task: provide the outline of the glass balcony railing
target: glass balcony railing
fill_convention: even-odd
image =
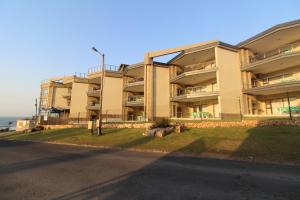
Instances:
[[[96,88],[92,88],[87,91],[87,95],[92,96],[99,96],[100,94],[100,87],[94,87]]]
[[[263,53],[256,54],[255,56],[250,56],[249,59],[249,63],[254,63],[258,61],[262,60],[278,55],[283,54],[287,54],[295,52],[300,52],[300,42],[296,43],[295,43],[283,46],[279,48]]]
[[[139,82],[143,82],[144,80],[144,78],[142,77],[138,77],[140,78],[133,78],[129,80],[128,80],[127,84],[135,83]]]
[[[252,88],[261,87],[269,85],[271,85],[283,83],[288,83],[293,82],[300,81],[300,78],[293,76],[293,74],[284,74],[280,75],[272,76],[261,79],[252,79]]]
[[[143,103],[144,101],[144,96],[129,96],[127,101],[131,103]]]
[[[204,70],[216,68],[216,66],[215,61],[209,61],[211,62],[200,63],[189,65],[183,67],[183,70],[177,71],[176,74],[177,76],[185,72],[187,72],[199,70]]]
[[[218,92],[218,87],[216,86],[206,87],[208,86],[198,86],[196,87],[188,87],[184,89],[186,90],[178,90],[176,96],[187,95],[191,95],[191,96],[195,95],[195,96],[199,95],[206,94],[214,92]]]

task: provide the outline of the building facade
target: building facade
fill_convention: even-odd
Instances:
[[[144,57],[144,61],[136,64],[128,65],[122,64],[118,70],[107,70],[104,76],[103,115],[105,119],[117,119],[125,121],[150,121],[160,118],[167,118],[178,120],[228,119],[246,117],[279,117],[300,116],[300,20],[280,24],[269,29],[236,45],[232,45],[216,40],[151,52],[147,52]],[[85,79],[69,78],[62,81],[54,80],[41,84],[41,108],[53,108],[62,109],[70,115],[86,111],[86,117],[93,119],[98,118],[99,114],[100,77],[102,76],[101,72],[96,70],[88,73]],[[155,58],[176,53],[176,55],[168,63],[157,62]]]

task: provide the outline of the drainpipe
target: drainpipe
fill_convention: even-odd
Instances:
[[[288,103],[289,115],[291,121],[292,119],[292,115],[291,111],[290,102],[289,94],[287,91],[287,97]]]

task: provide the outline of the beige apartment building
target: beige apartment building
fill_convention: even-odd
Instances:
[[[242,74],[243,88],[244,112],[246,116],[289,116],[289,111],[295,116],[300,116],[300,20],[297,20],[275,26],[247,40],[242,42],[237,45],[240,50],[241,70]]]
[[[102,110],[104,121],[122,121],[122,95],[123,83],[122,72],[115,67],[110,66],[106,66],[106,69],[104,77],[103,97]],[[102,73],[100,68],[92,69],[88,71],[87,77],[89,84],[86,93],[87,98],[86,110],[90,119],[98,119],[99,115],[100,103],[100,95],[101,79]]]
[[[143,121],[147,120],[146,109],[149,105],[147,101],[145,101],[145,95],[148,94],[144,92],[148,90],[149,84],[153,84],[154,88],[154,92],[152,96],[155,102],[155,116],[160,117],[169,118],[169,67],[166,63],[154,62],[153,65],[153,70],[152,74],[155,79],[154,81],[145,78],[146,73],[145,70],[145,66],[144,62],[135,64],[131,65],[124,65],[119,69],[123,71],[123,106],[122,119],[125,121]]]
[[[40,115],[48,115],[77,119],[79,118],[89,120],[98,118],[99,114],[99,110],[101,79],[102,74],[100,68],[93,68],[88,71],[87,76],[81,77],[75,76],[70,76],[58,78],[53,78],[43,82],[41,85],[40,108]],[[122,86],[123,84],[122,73],[111,66],[107,66],[107,70],[105,72],[103,94],[103,102],[102,107],[104,120],[120,121],[122,117]]]
[[[126,121],[150,121],[160,118],[168,118],[176,120],[193,120],[226,119],[239,118],[243,116],[250,117],[288,117],[290,113],[294,116],[300,116],[300,20],[280,24],[236,45],[232,45],[216,40],[145,53],[144,62],[130,65],[121,64],[118,71],[108,69],[105,74],[103,108],[103,118],[114,118]],[[101,71],[90,71],[85,79],[76,80],[73,76],[72,81],[52,81],[41,86],[41,107],[61,108],[71,115],[77,112],[87,112],[86,116],[90,118],[98,118],[99,105],[100,83]],[[171,60],[166,63],[157,62],[155,58],[176,53]]]
[[[41,86],[40,103],[40,115],[48,116],[49,115],[55,116],[75,118],[79,117],[83,118],[87,117],[86,114],[86,110],[84,102],[87,102],[86,93],[89,84],[86,78],[74,75],[72,76],[68,76],[48,79],[48,80],[42,82]]]

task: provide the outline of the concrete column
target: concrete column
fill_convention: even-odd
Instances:
[[[154,71],[153,58],[149,57],[150,56],[147,53],[145,54],[144,69],[144,110],[146,121],[150,121],[154,120],[153,111],[153,79]]]

